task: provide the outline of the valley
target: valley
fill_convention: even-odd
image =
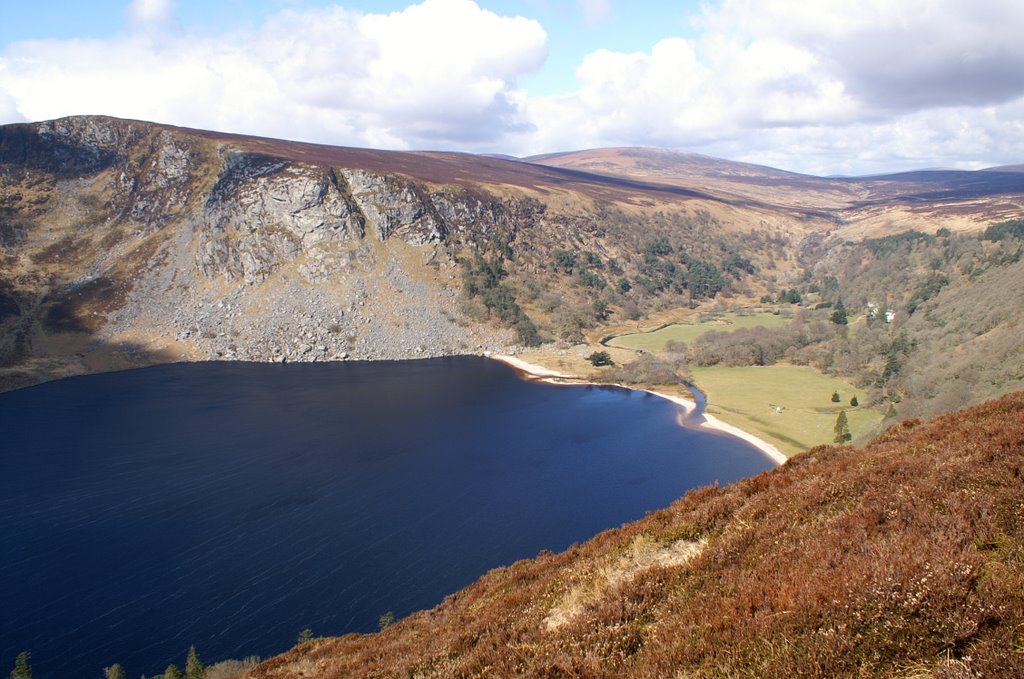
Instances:
[[[515,159],[452,153],[379,151],[243,136],[98,116],[0,126],[0,390],[14,390],[66,377],[179,362],[332,363],[475,355],[506,355],[583,383],[619,384],[688,399],[687,381],[708,395],[708,414],[763,440],[793,458],[776,470],[727,486],[698,488],[663,510],[565,550],[497,568],[428,611],[414,612],[377,633],[306,639],[289,652],[248,670],[246,676],[735,676],[879,674],[892,667],[1008,676],[1019,659],[1021,622],[1020,393],[1024,384],[1024,174],[1014,167],[972,171],[924,171],[872,177],[815,177],[702,156],[647,148],[600,149]]]
[[[801,316],[804,329],[743,330],[723,354],[694,341],[674,358],[679,378],[692,366],[805,364],[867,390],[868,407],[910,415],[933,415],[1021,387],[1019,335],[1020,238],[985,240],[985,229],[1020,216],[1024,173],[999,168],[978,172],[918,172],[883,177],[824,179],[688,154],[650,149],[614,149],[558,154],[521,161],[452,153],[372,151],[248,137],[100,117],[80,117],[0,128],[0,388],[13,388],[67,375],[184,360],[308,361],[404,358],[531,351],[533,360],[592,380],[602,375],[583,361],[607,336],[699,317],[722,319],[765,307],[779,323]],[[986,317],[953,333],[943,317],[963,304]],[[830,308],[840,301],[849,309],[851,324],[830,324]],[[880,309],[892,322],[866,318]],[[634,357],[613,351],[620,365]],[[928,362],[951,352],[955,361]]]

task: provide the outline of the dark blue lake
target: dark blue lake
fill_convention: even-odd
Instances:
[[[484,358],[465,357],[419,361],[306,365],[218,363],[182,364],[73,378],[0,395],[0,537],[0,672],[6,672],[19,651],[30,650],[36,679],[102,676],[101,668],[120,661],[130,677],[161,672],[172,661],[182,667],[188,645],[195,643],[204,661],[277,653],[291,646],[307,626],[319,636],[373,630],[385,610],[401,616],[432,605],[495,566],[567,546],[668,504],[696,485],[737,480],[773,466],[761,453],[736,438],[684,429],[677,424],[677,406],[657,397],[617,388],[552,386],[519,380],[512,368]]]

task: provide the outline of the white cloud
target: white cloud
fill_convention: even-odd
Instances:
[[[577,70],[578,90],[529,102],[538,133],[522,142],[531,151],[614,145],[647,145],[685,148],[793,169],[826,173],[879,171],[926,165],[978,165],[990,158],[1000,162],[1018,162],[1024,153],[1024,130],[1019,113],[1024,105],[1024,44],[1017,29],[1024,24],[1024,4],[1016,0],[907,0],[895,3],[890,0],[724,0],[716,6],[707,6],[695,21],[698,37],[663,39],[646,52],[628,53],[599,50],[587,56]]]
[[[817,58],[822,70],[843,81],[851,95],[883,111],[904,111],[933,106],[998,103],[1024,94],[1024,41],[1020,40],[1020,26],[1024,25],[1024,4],[1016,0],[988,0],[981,2],[966,0],[863,0],[859,3],[840,0],[724,0],[720,7],[706,11],[701,24],[713,32],[729,35],[738,40],[754,37],[774,39],[802,47]]]
[[[422,4],[391,15],[369,15],[361,18],[358,29],[377,47],[377,55],[369,64],[369,76],[360,82],[362,95],[376,114],[421,139],[463,139],[486,138],[491,135],[490,125],[502,130],[522,128],[526,123],[519,116],[519,102],[514,91],[517,76],[539,69],[546,58],[546,35],[537,23],[523,18],[505,18],[484,10],[468,0],[428,0]]]
[[[498,143],[509,131],[521,131],[527,126],[516,78],[540,67],[546,58],[546,33],[536,21],[498,16],[467,0],[427,0],[392,14],[360,14],[335,6],[322,9],[280,12],[255,31],[205,37],[183,32],[155,34],[145,30],[114,39],[22,42],[11,45],[0,58],[0,86],[10,92],[24,115],[36,120],[75,114],[99,113],[215,129],[335,143],[391,147],[463,147]],[[156,20],[168,3],[136,4],[145,17]]]
[[[18,109],[14,98],[4,90],[0,88],[0,124],[5,124],[23,122],[26,120]]]
[[[1024,41],[1017,36],[1024,21],[1024,4],[1018,0],[813,0],[722,0],[701,10],[693,37],[666,37],[637,52],[593,51],[577,67],[577,88],[559,95],[529,98],[517,81],[545,64],[548,36],[537,21],[494,14],[470,0],[426,0],[391,14],[361,14],[337,6],[281,11],[255,30],[210,36],[166,28],[174,22],[172,0],[133,0],[134,32],[113,39],[20,42],[0,53],[0,122],[87,113],[102,113],[198,127],[322,142],[391,148],[431,148],[492,151],[523,154],[608,145],[668,146],[818,173],[853,173],[938,165],[965,166],[1017,162],[1024,156]],[[578,0],[576,7],[594,22],[610,16],[611,0]]]
[[[133,22],[140,25],[157,25],[166,24],[173,20],[174,12],[173,0],[132,0],[128,8],[128,15]]]

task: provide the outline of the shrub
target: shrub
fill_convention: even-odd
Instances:
[[[14,668],[10,674],[10,679],[32,679],[32,670],[29,663],[30,657],[30,652],[22,652],[17,655]]]
[[[993,224],[987,227],[982,236],[982,240],[999,241],[1008,238],[1015,238],[1024,239],[1024,219],[1016,219]]]
[[[214,664],[208,667],[204,675],[204,679],[233,679],[242,675],[253,668],[261,662],[259,656],[251,656],[241,660],[231,659],[222,661]]]
[[[834,438],[834,442],[840,444],[848,442],[852,439],[852,435],[849,429],[848,420],[845,411],[840,411],[834,426],[835,437]]]
[[[737,279],[744,273],[753,274],[755,269],[752,263],[746,258],[734,253],[729,256],[723,263],[723,267],[725,271]]]
[[[553,258],[556,269],[560,270],[565,273],[571,273],[578,263],[578,259],[575,253],[569,250],[563,249],[558,249],[553,254]]]
[[[592,365],[596,367],[613,365],[614,363],[607,351],[595,351],[586,358]]]
[[[607,281],[601,276],[592,272],[582,270],[578,272],[578,281],[583,286],[598,290],[604,289],[607,285]]]
[[[516,324],[515,329],[518,342],[522,345],[532,347],[539,346],[542,342],[539,332],[533,321],[528,318],[524,318]]]
[[[835,305],[834,310],[830,317],[831,322],[838,325],[847,325],[848,323],[847,311],[843,303],[840,299]]]
[[[645,255],[662,256],[668,255],[674,250],[666,237],[658,237],[647,242],[644,246],[643,251]]]

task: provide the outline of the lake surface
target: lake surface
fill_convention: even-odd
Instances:
[[[510,367],[480,357],[416,361],[287,365],[228,363],[179,364],[68,379],[0,395],[0,534],[3,538],[0,578],[0,669],[5,673],[19,651],[30,650],[36,679],[102,676],[101,668],[120,661],[130,677],[161,672],[171,661],[183,667],[187,647],[194,642],[204,662],[281,652],[308,626],[317,636],[375,630],[380,614],[392,610],[397,617],[431,606],[490,569],[547,550],[557,551],[666,505],[694,486],[735,480],[774,466],[764,455],[738,439],[679,427],[677,406],[659,397],[612,387],[556,386],[521,381]]]

